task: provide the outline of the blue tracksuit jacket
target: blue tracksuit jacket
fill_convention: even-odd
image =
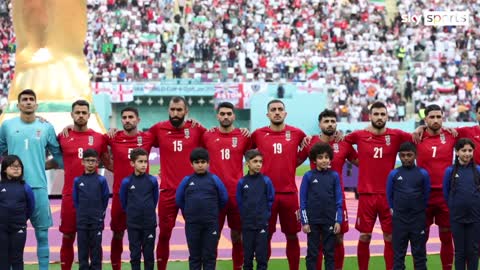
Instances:
[[[21,228],[25,227],[27,221],[30,217],[35,207],[35,202],[33,193],[30,186],[26,183],[23,184],[17,181],[3,180],[5,181],[0,181],[0,224]]]

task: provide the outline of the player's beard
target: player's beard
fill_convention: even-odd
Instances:
[[[124,124],[123,127],[124,130],[128,132],[130,132],[137,128],[137,126],[133,124]]]
[[[180,118],[178,117],[170,117],[169,115],[169,120],[172,125],[176,128],[178,128],[183,124],[185,117]]]
[[[427,125],[428,128],[435,133],[440,130],[442,126],[440,125]]]
[[[336,130],[332,128],[333,129],[324,129],[320,130],[323,132],[321,133],[327,136],[333,136],[335,134]]]
[[[74,125],[78,128],[80,128],[80,129],[86,126],[87,126],[88,121],[87,123],[87,121],[82,122],[76,121],[74,121]]]
[[[372,128],[373,126],[375,129],[379,129],[379,130],[384,128],[386,124],[386,122],[382,122],[381,124],[377,122],[371,121]]]
[[[271,120],[271,124],[275,126],[280,126],[284,123],[284,119],[280,119],[282,120]]]
[[[220,126],[223,128],[230,128],[232,126],[233,122],[229,120],[222,120],[224,121],[220,121]]]

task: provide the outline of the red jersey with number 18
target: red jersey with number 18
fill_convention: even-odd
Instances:
[[[351,144],[356,144],[358,153],[359,161],[358,193],[385,194],[388,175],[395,165],[396,159],[400,145],[406,141],[412,141],[412,135],[397,129],[391,129],[387,128],[385,132],[380,135],[376,135],[369,131],[365,130],[358,130],[351,133],[345,137],[345,141]]]
[[[262,172],[271,179],[275,189],[275,192],[281,193],[294,192],[298,192],[295,180],[295,173],[297,165],[297,157],[299,157],[299,147],[306,134],[301,130],[292,126],[286,125],[282,131],[274,131],[268,127],[258,128],[252,135],[252,139],[254,146],[262,153],[264,158]]]
[[[161,179],[160,189],[169,189],[176,190],[179,184],[184,177],[193,173],[193,169],[189,157],[193,149],[202,146],[202,137],[206,130],[203,126],[198,125],[193,127],[190,121],[185,122],[183,127],[179,128],[174,127],[169,121],[164,121],[156,124],[150,128],[150,132],[154,135],[155,141],[154,145],[159,147],[160,153]]]
[[[62,150],[64,166],[64,182],[62,194],[72,194],[73,190],[73,184],[74,178],[83,175],[84,171],[84,168],[82,164],[83,153],[85,150],[90,148],[96,150],[99,155],[99,159],[107,150],[107,141],[103,134],[98,133],[91,129],[84,132],[80,132],[72,130],[69,131],[69,137],[64,137],[61,133],[57,137],[58,141]]]

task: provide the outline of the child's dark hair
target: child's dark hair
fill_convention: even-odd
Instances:
[[[99,157],[98,153],[95,149],[89,148],[90,149],[86,149],[83,153],[83,159],[92,157],[97,158]]]
[[[414,144],[411,142],[405,142],[400,145],[398,153],[399,152],[407,152],[411,151],[416,154],[417,153],[415,144]]]
[[[209,162],[209,155],[208,151],[204,148],[200,147],[196,147],[191,153],[190,156],[190,160],[193,164],[194,161],[203,160]]]
[[[245,155],[245,159],[247,162],[254,158],[258,156],[263,157],[262,153],[256,149],[251,149],[247,151],[246,151]]]
[[[333,158],[333,150],[331,146],[329,144],[320,142],[313,145],[309,153],[309,158],[311,161],[315,161],[318,155],[320,155],[326,153],[331,161]]]
[[[25,182],[23,178],[24,176],[24,167],[23,163],[20,158],[16,155],[7,155],[9,156],[5,156],[1,163],[1,181],[8,181],[8,178],[6,172],[7,168],[13,164],[14,164],[17,160],[20,165],[22,171],[21,174],[18,179],[20,183],[24,184]]]
[[[134,148],[130,153],[130,159],[133,163],[134,162],[141,156],[147,156],[148,159],[148,152],[142,148]]]
[[[450,192],[454,192],[456,188],[457,180],[458,182],[458,177],[456,177],[460,165],[458,156],[455,156],[455,160],[450,186]],[[458,151],[464,147],[465,145],[469,145],[474,149],[475,149],[475,145],[472,140],[471,140],[467,138],[461,138],[456,142],[455,146],[455,150]],[[477,170],[477,166],[475,163],[473,157],[471,162],[472,166],[474,181],[475,185],[480,192],[480,176],[478,171]]]

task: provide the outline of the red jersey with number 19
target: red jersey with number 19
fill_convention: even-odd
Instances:
[[[264,158],[262,172],[266,175],[271,178],[273,184],[276,192],[281,193],[294,192],[298,192],[295,180],[295,173],[297,165],[297,157],[299,157],[299,147],[303,139],[307,135],[301,130],[292,126],[286,125],[282,131],[274,131],[268,127],[258,128],[252,135],[252,139],[254,146],[262,153]]]
[[[444,132],[434,135],[428,134],[430,133],[424,131],[422,141],[417,146],[417,163],[418,167],[424,168],[428,173],[430,177],[431,188],[441,189],[443,185],[443,179],[445,171],[448,167],[452,165],[453,159],[453,153],[456,140],[450,133]]]
[[[246,151],[251,148],[251,141],[250,137],[242,135],[240,129],[236,128],[231,133],[223,133],[217,128],[212,131],[205,132],[203,136],[203,144],[208,151],[210,156],[210,171],[218,176],[225,185],[230,196],[236,194],[237,182],[243,177],[243,156]]]
[[[167,189],[176,190],[179,184],[184,177],[193,173],[193,169],[189,158],[192,150],[202,145],[202,137],[206,130],[203,126],[198,125],[193,127],[190,121],[185,122],[183,127],[179,128],[174,127],[169,121],[164,121],[158,123],[150,128],[150,132],[155,136],[155,143],[154,145],[159,147],[160,153],[161,179],[160,189]]]
[[[107,141],[103,134],[98,133],[91,129],[84,132],[80,132],[72,130],[69,131],[69,136],[65,138],[62,134],[58,134],[57,139],[62,150],[64,166],[64,182],[62,194],[72,194],[74,178],[83,175],[84,171],[84,168],[82,164],[83,153],[85,150],[90,148],[96,150],[99,155],[99,159],[107,150]]]
[[[351,133],[345,137],[345,141],[351,144],[356,144],[358,153],[359,161],[358,193],[385,194],[388,175],[394,167],[399,148],[403,142],[412,140],[411,134],[405,132],[397,129],[391,129],[387,128],[385,132],[380,135],[376,135],[366,130],[358,130]]]
[[[480,164],[480,126],[476,124],[476,126],[465,127],[455,128],[458,133],[458,138],[468,138],[472,140],[477,147],[475,148],[474,153],[474,160],[476,164]]]
[[[128,135],[123,132],[125,131],[118,131],[113,138],[108,138],[108,144],[110,145],[112,154],[114,160],[113,165],[114,174],[113,193],[119,193],[122,182],[124,178],[133,173],[134,170],[130,163],[130,150],[140,147],[149,153],[152,147],[153,143],[153,137],[151,133],[147,132],[143,132],[139,131],[136,135]]]

